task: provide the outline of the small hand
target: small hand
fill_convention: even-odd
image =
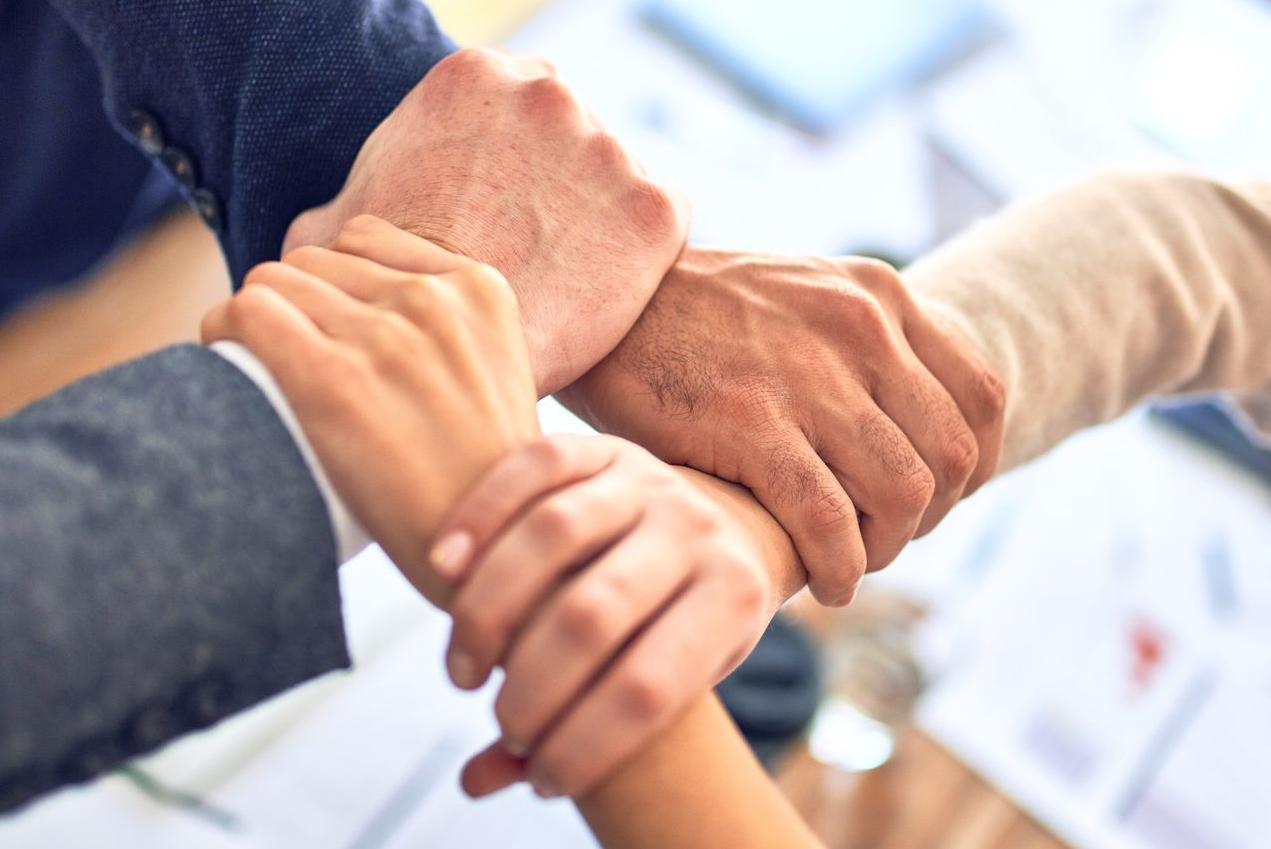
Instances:
[[[283,262],[265,263],[250,272],[240,293],[208,315],[203,324],[204,340],[233,339],[248,347],[272,373],[292,406],[327,475],[355,515],[415,585],[436,603],[445,605],[447,585],[436,582],[425,566],[435,529],[450,505],[505,453],[538,435],[534,386],[514,295],[497,271],[452,253],[372,217],[348,221],[328,248],[305,247],[288,253]]]
[[[636,319],[684,244],[689,220],[685,200],[650,181],[617,140],[605,130],[544,61],[480,49],[462,50],[438,64],[367,139],[340,194],[326,205],[300,215],[289,230],[284,251],[303,244],[327,245],[345,220],[360,213],[372,213],[455,252],[485,262],[503,272],[518,296],[539,392],[546,395],[578,377],[614,348]]]
[[[776,609],[775,593],[746,529],[681,475],[635,445],[610,437],[553,437],[538,441],[503,458],[448,515],[435,554],[435,569],[458,584],[452,609],[455,624],[447,661],[453,678],[462,688],[480,686],[497,664],[507,672],[496,705],[504,742],[472,763],[473,774],[485,776],[468,787],[483,794],[526,775],[514,758],[528,756],[528,775],[542,795],[577,794],[592,786],[669,724],[688,705],[734,668],[755,644]]]
[[[614,353],[559,397],[599,429],[640,442],[668,463],[686,465],[748,487],[789,532],[807,569],[811,589],[820,602],[837,606],[851,601],[863,572],[886,567],[913,536],[930,530],[958,500],[992,476],[1001,449],[1004,404],[999,380],[969,346],[934,323],[915,302],[894,270],[876,260],[767,257],[689,249],[666,279],[636,326]]]

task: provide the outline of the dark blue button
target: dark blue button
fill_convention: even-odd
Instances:
[[[192,197],[196,210],[208,227],[218,234],[223,230],[223,220],[220,202],[213,193],[206,189],[200,189],[193,192]]]
[[[183,150],[175,147],[168,147],[162,151],[160,157],[161,161],[181,186],[192,192],[197,188],[197,173],[193,161]]]
[[[165,146],[164,136],[158,120],[151,114],[142,110],[137,109],[130,112],[127,121],[127,130],[136,140],[143,151],[152,156],[157,156],[161,154]]]

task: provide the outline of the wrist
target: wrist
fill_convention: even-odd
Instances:
[[[739,532],[745,536],[749,545],[758,552],[769,577],[769,609],[773,614],[790,598],[806,586],[807,576],[792,541],[784,529],[754,498],[746,488],[687,467],[677,467],[677,471],[714,500],[739,525]]]

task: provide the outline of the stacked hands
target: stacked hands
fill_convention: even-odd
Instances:
[[[1003,435],[1003,391],[991,371],[967,345],[927,316],[893,269],[875,261],[774,258],[686,248],[687,211],[675,195],[657,186],[541,61],[466,50],[438,65],[368,140],[339,196],[293,223],[283,260],[255,268],[239,293],[205,320],[204,340],[237,339],[274,373],[337,491],[413,584],[455,619],[447,665],[457,685],[474,689],[498,666],[507,673],[495,704],[504,738],[470,762],[463,779],[469,792],[482,795],[527,777],[542,795],[581,794],[605,777],[745,658],[782,602],[806,584],[824,604],[847,604],[866,571],[881,568],[993,474]],[[599,429],[623,437],[542,437],[534,401],[551,392]]]

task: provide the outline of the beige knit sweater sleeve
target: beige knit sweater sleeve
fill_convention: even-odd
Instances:
[[[1271,406],[1271,183],[1232,185],[1184,174],[1100,176],[1034,203],[1011,209],[976,227],[910,268],[905,277],[931,310],[957,326],[999,370],[1007,390],[1007,416],[1003,471],[1039,455],[1078,429],[1113,419],[1146,397],[1223,390],[1246,396],[1253,405]]]

